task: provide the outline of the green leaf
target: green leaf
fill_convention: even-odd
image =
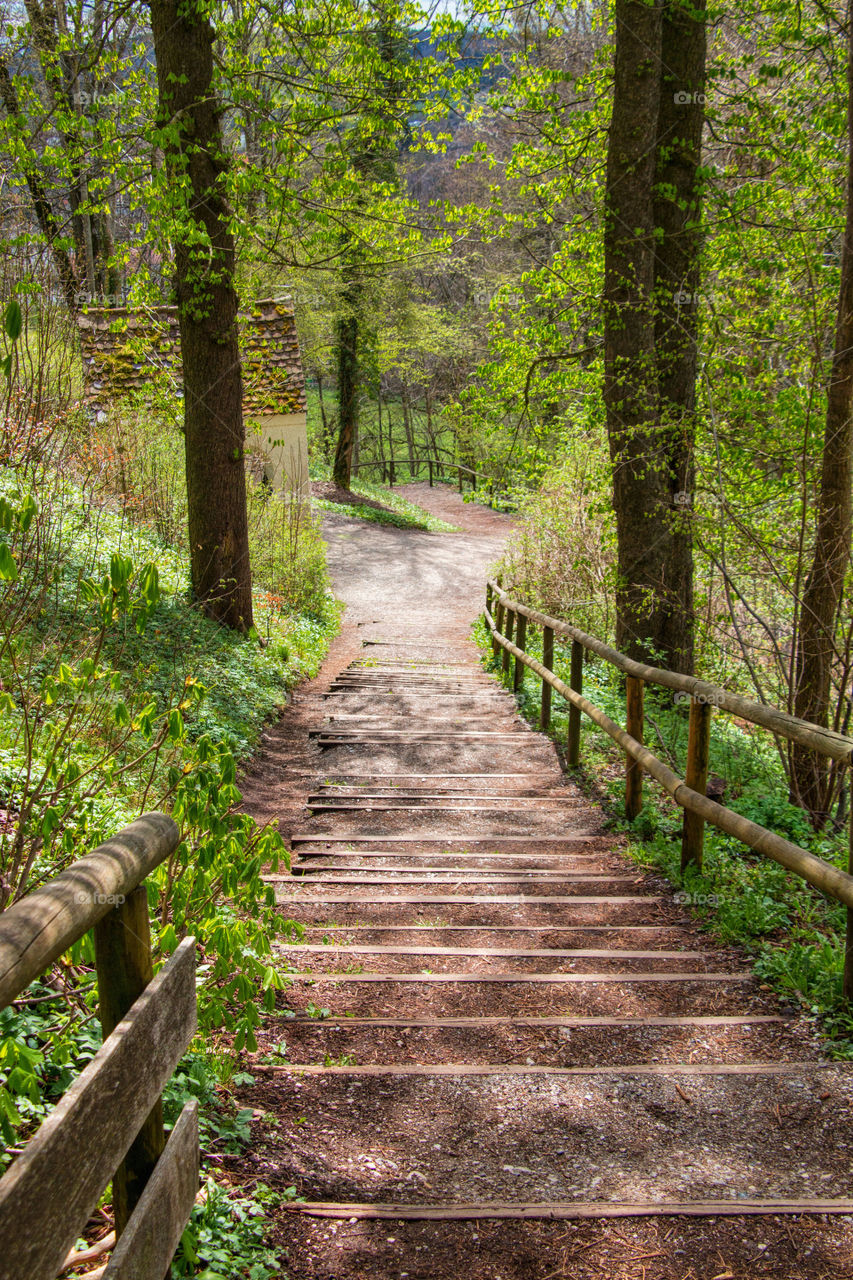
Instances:
[[[19,338],[22,331],[23,323],[23,319],[20,304],[14,299],[8,303],[5,311],[4,322],[5,333],[10,340],[14,342]]]
[[[0,542],[0,580],[15,582],[18,580],[18,567],[12,555],[9,547],[6,543]]]

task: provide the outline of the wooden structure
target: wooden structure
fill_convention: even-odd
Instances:
[[[243,381],[243,408],[247,431],[247,453],[257,452],[265,479],[280,491],[308,489],[308,464],[305,385],[293,309],[275,300],[261,300],[239,315]],[[84,403],[97,415],[106,414],[112,402],[126,395],[148,393],[154,380],[176,397],[183,393],[178,313],[176,305],[147,308],[86,309],[78,317],[84,376]]]
[[[0,1180],[0,1280],[52,1280],[66,1267],[69,1253],[111,1180],[118,1241],[102,1280],[163,1280],[190,1214],[198,1188],[199,1162],[197,1102],[188,1102],[166,1141],[163,1129],[160,1095],[196,1030],[195,940],[187,937],[153,978],[145,877],[174,852],[180,837],[175,823],[163,814],[151,812],[0,915],[0,1008],[7,1006],[37,977],[90,929],[94,933],[103,1045]]]
[[[511,656],[516,660],[515,688],[520,686],[519,669],[530,668],[542,681],[542,724],[549,722],[551,689],[562,695],[577,718],[570,719],[568,753],[570,766],[579,764],[581,712],[623,747],[626,757],[626,811],[629,819],[637,816],[642,806],[643,773],[655,778],[683,810],[682,869],[692,864],[701,870],[704,826],[707,821],[788,869],[847,908],[847,940],[844,971],[844,994],[853,1000],[853,822],[851,826],[850,860],[846,872],[706,796],[712,712],[715,707],[834,760],[853,765],[853,739],[706,682],[635,661],[567,623],[544,614],[510,598],[497,581],[488,582],[485,617],[492,639],[493,652],[503,651],[503,670],[507,671]],[[682,779],[643,744],[643,694],[646,683],[664,687],[689,698],[690,714],[686,779]],[[592,652],[626,676],[626,729],[616,724],[582,695],[582,652]],[[553,638],[556,634],[572,642],[571,677],[568,686],[553,673]],[[524,651],[525,633],[517,624],[523,620],[542,628],[547,662],[541,663]]]

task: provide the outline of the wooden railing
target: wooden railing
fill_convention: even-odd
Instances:
[[[117,1241],[102,1280],[164,1280],[199,1189],[198,1105],[192,1100],[185,1107],[165,1142],[160,1095],[196,1030],[195,939],[186,938],[153,978],[146,876],[175,851],[180,836],[173,820],[151,812],[0,915],[0,1009],[9,1005],[26,987],[90,929],[94,934],[100,1017],[104,1038],[102,1046],[0,1180],[0,1280],[51,1280],[69,1264],[69,1253],[111,1180]]]
[[[520,689],[526,667],[542,679],[541,725],[546,731],[550,724],[551,690],[555,690],[570,704],[566,754],[569,767],[579,765],[581,716],[586,715],[622,747],[626,755],[626,815],[633,820],[642,808],[643,773],[649,773],[684,810],[681,852],[682,870],[691,865],[701,870],[705,822],[710,823],[785,867],[847,908],[846,944],[843,983],[844,996],[853,1000],[853,813],[847,873],[706,795],[712,714],[714,706],[849,767],[853,761],[853,739],[700,680],[635,661],[569,624],[539,612],[509,597],[496,581],[488,581],[485,614],[495,657],[503,650],[502,667],[507,674],[514,659],[513,688]],[[688,747],[685,779],[681,778],[644,745],[644,691],[646,683],[670,689],[689,699]],[[624,730],[582,695],[584,650],[594,653],[626,676],[626,724]],[[572,642],[569,685],[553,674],[553,647],[555,634]],[[541,628],[543,635],[543,662],[525,652],[528,622]]]
[[[396,484],[396,467],[407,467],[411,476],[420,477],[422,467],[427,466],[429,486],[433,487],[435,479],[443,479],[445,472],[457,472],[459,493],[463,492],[463,477],[469,477],[473,492],[477,492],[478,472],[464,464],[440,461],[430,458],[423,459],[411,458],[392,458],[362,461],[352,465],[352,471],[381,468],[384,479],[387,474],[390,486]]]

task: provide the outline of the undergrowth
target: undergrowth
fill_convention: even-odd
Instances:
[[[199,1035],[167,1092],[167,1100],[199,1095],[206,1171],[213,1176],[221,1153],[247,1141],[249,1117],[231,1102],[230,1077],[237,1052],[256,1047],[255,1028],[288,976],[271,949],[277,935],[299,936],[302,927],[281,917],[263,871],[287,865],[289,855],[275,826],[261,827],[242,808],[237,773],[294,684],[317,673],[338,624],[339,610],[329,589],[320,534],[308,505],[250,485],[256,626],[248,637],[232,634],[203,616],[191,599],[182,488],[165,464],[177,466],[178,444],[173,438],[156,453],[161,425],[137,411],[124,420],[122,451],[69,412],[34,425],[9,396],[0,430],[0,909],[20,899],[147,810],[171,812],[181,832],[178,850],[147,879],[155,965],[161,964],[190,932],[197,938]],[[100,1046],[92,941],[89,934],[0,1015],[0,1169],[18,1152]],[[193,1214],[172,1274],[213,1280],[238,1275],[260,1280],[281,1271],[263,1243],[263,1197],[234,1197],[208,1180],[206,1197]]]
[[[604,801],[611,827],[627,836],[627,854],[643,867],[662,872],[674,887],[675,898],[689,908],[710,935],[722,943],[742,945],[749,954],[757,976],[814,1020],[827,1038],[827,1052],[838,1058],[853,1058],[853,1014],[842,995],[846,908],[730,836],[706,823],[702,873],[681,870],[682,811],[649,777],[645,779],[643,808],[633,823],[626,820],[624,810],[624,756],[607,734],[584,716],[582,723],[582,764],[576,780]],[[846,871],[847,833],[814,832],[804,811],[788,801],[784,771],[771,734],[743,730],[721,714],[715,714],[711,739],[710,773],[728,808],[774,831]],[[683,778],[686,764],[688,709],[672,701],[665,690],[646,689],[646,744]],[[615,722],[624,725],[624,690],[616,670],[588,655],[583,668],[584,695]],[[541,683],[528,671],[517,701],[526,719],[538,726]],[[566,742],[569,705],[553,691],[550,736],[559,744]],[[500,658],[494,659],[483,619],[474,626],[487,670],[500,672]],[[569,684],[570,646],[562,646],[555,637],[554,671]],[[526,644],[526,651],[541,661],[541,637],[533,634]]]

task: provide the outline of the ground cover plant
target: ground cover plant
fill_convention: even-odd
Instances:
[[[147,880],[155,964],[162,963],[189,932],[197,937],[199,1034],[169,1089],[200,1099],[207,1186],[174,1264],[176,1276],[271,1275],[273,1260],[264,1245],[260,1199],[233,1199],[212,1180],[223,1144],[248,1141],[247,1117],[229,1101],[234,1054],[255,1045],[255,1027],[287,977],[271,950],[276,936],[299,936],[299,927],[281,917],[261,870],[288,866],[287,851],[275,827],[262,827],[242,811],[238,776],[266,721],[278,714],[295,682],[316,674],[340,615],[329,588],[317,525],[308,505],[251,485],[256,556],[255,627],[246,637],[222,628],[201,613],[192,601],[179,489],[166,477],[165,464],[177,467],[175,442],[163,444],[163,417],[155,406],[125,406],[118,421],[96,430],[75,410],[35,423],[11,395],[0,435],[0,903],[12,904],[148,809],[171,812],[182,833],[176,853]],[[100,1037],[90,935],[0,1015],[0,1128],[7,1164],[98,1048]],[[150,472],[146,483],[139,477],[143,459]]]

